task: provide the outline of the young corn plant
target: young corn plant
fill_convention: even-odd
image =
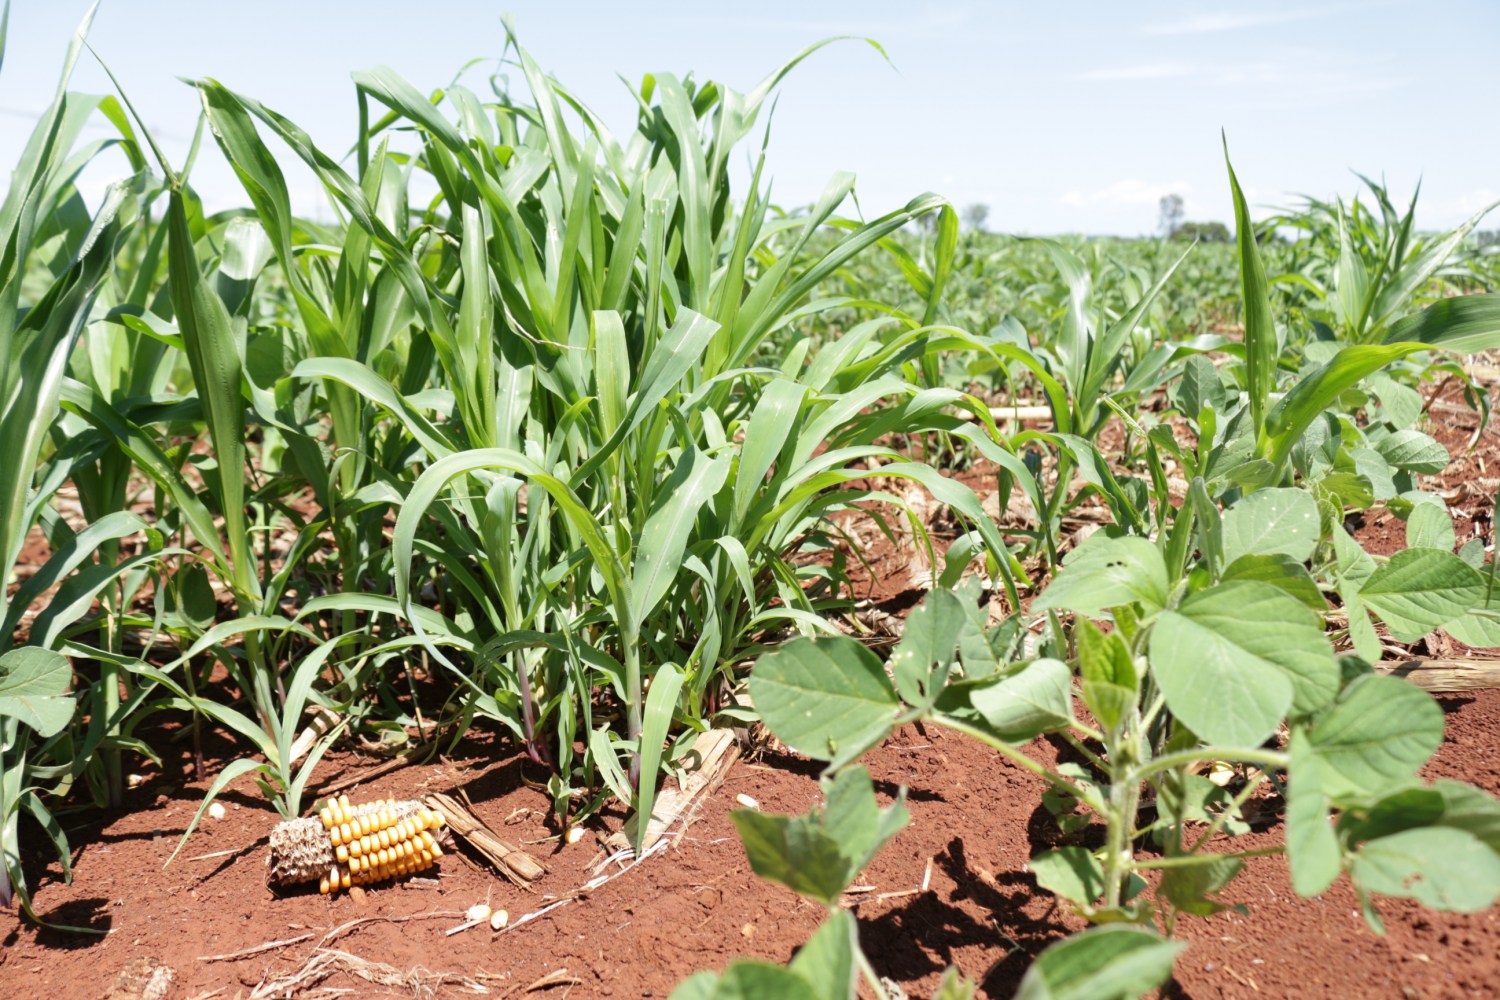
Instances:
[[[117,586],[133,593],[145,568],[164,553],[154,541],[135,556],[117,562],[110,543],[145,528],[142,519],[123,511],[93,511],[92,523],[76,533],[49,505],[59,488],[92,457],[100,442],[82,441],[48,446],[66,389],[68,360],[88,323],[124,232],[135,222],[142,176],[111,186],[93,216],[84,211],[72,181],[101,147],[75,148],[81,128],[101,100],[70,94],[66,88],[92,18],[91,11],[72,40],[54,100],[39,119],[0,210],[0,476],[0,662],[6,665],[0,687],[0,742],[4,756],[0,812],[0,904],[19,898],[26,913],[34,918],[19,864],[18,821],[21,810],[30,813],[52,837],[69,873],[67,841],[41,796],[61,793],[101,755],[113,789],[118,787],[122,727],[132,706],[121,702],[121,673],[106,667],[88,697],[91,715],[85,736],[75,742],[68,730],[72,719],[71,672],[65,659],[52,650],[63,646],[71,628],[97,628],[97,622],[80,625],[97,596]],[[40,524],[55,551],[12,595],[9,586],[28,532]],[[29,644],[52,649],[14,648],[24,615],[42,593],[55,584],[61,587],[26,628]],[[102,619],[110,629],[121,611],[106,604]],[[61,778],[53,789],[37,784]]]
[[[975,525],[993,551],[1004,549],[971,492],[880,443],[892,431],[920,432],[957,424],[944,406],[978,407],[955,391],[922,390],[914,380],[936,351],[976,346],[965,334],[907,317],[861,324],[813,356],[804,345],[776,368],[753,363],[763,342],[828,305],[807,297],[826,277],[916,217],[953,211],[932,195],[869,223],[848,223],[833,245],[810,245],[852,191],[852,178],[839,176],[807,215],[771,223],[758,168],[743,206],[730,202],[726,157],[751,132],[761,104],[805,51],[749,93],[657,75],[642,83],[637,134],[621,145],[586,108],[515,48],[531,101],[484,101],[456,83],[430,100],[387,69],[356,75],[361,94],[390,110],[360,133],[361,183],[349,176],[287,118],[210,80],[198,83],[210,124],[271,233],[287,230],[283,178],[256,129],[264,126],[315,171],[381,268],[368,282],[406,303],[397,337],[410,340],[409,366],[396,372],[377,357],[327,351],[297,363],[289,382],[325,385],[360,401],[359,424],[393,430],[357,497],[363,510],[399,509],[391,552],[395,596],[339,594],[342,606],[395,613],[408,620],[427,653],[469,684],[473,710],[503,722],[554,772],[558,809],[569,809],[575,770],[648,814],[673,721],[701,728],[736,664],[756,654],[763,634],[781,627],[827,628],[803,586],[809,572],[791,558],[798,545],[833,509],[872,494],[841,488],[873,471],[935,489]],[[431,174],[441,192],[407,241],[377,211],[384,152],[369,145],[401,121],[421,139],[414,165]],[[1028,486],[1031,478],[984,415],[976,437]],[[598,719],[593,691],[610,692]],[[449,102],[458,121],[438,113],[438,100]]]

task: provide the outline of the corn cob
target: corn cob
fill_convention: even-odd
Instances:
[[[346,795],[325,803],[313,817],[283,822],[271,832],[268,862],[271,884],[290,884],[316,881],[324,894],[422,871],[434,865],[444,852],[438,838],[446,822],[443,815],[414,800],[399,801],[388,799],[352,806]]]

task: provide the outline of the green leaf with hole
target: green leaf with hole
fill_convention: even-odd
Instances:
[[[1355,856],[1350,876],[1367,892],[1414,899],[1433,909],[1469,913],[1483,911],[1500,899],[1500,855],[1469,832],[1447,826],[1412,829],[1366,842]]]

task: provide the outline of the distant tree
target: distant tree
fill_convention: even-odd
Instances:
[[[1165,237],[1170,238],[1176,233],[1179,226],[1182,222],[1184,213],[1184,202],[1180,195],[1173,193],[1162,197],[1159,202],[1159,228]]]
[[[1195,240],[1204,243],[1227,243],[1231,241],[1231,233],[1222,222],[1192,222],[1181,222],[1172,233],[1171,240],[1189,242]]]
[[[964,222],[971,231],[979,232],[983,231],[991,209],[987,204],[975,202],[970,204],[963,209],[962,216]]]

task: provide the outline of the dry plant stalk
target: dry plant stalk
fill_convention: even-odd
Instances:
[[[352,807],[346,795],[321,808],[318,816],[281,822],[271,833],[268,863],[270,884],[281,885],[318,881],[322,893],[406,875],[432,867],[443,853],[437,837],[445,822],[444,815],[415,800],[379,800]]]
[[[503,874],[515,884],[526,887],[546,873],[546,867],[530,855],[503,839],[456,800],[441,793],[427,795],[424,803],[430,808],[439,811],[447,818],[449,829],[465,840],[494,865]]]

